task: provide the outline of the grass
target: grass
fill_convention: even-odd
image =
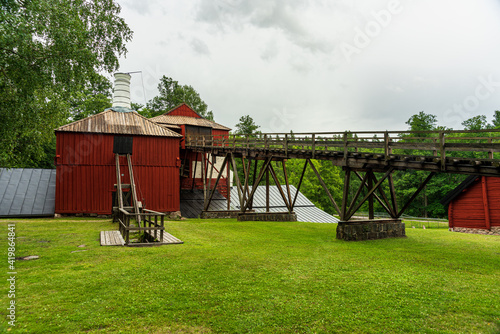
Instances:
[[[500,237],[455,233],[442,229],[407,229],[408,238],[355,242],[335,240],[335,224],[261,222],[237,222],[233,220],[194,220],[167,222],[167,231],[186,242],[182,245],[142,248],[114,247],[99,247],[99,230],[117,230],[117,225],[103,219],[77,220],[76,219],[16,220],[17,245],[16,256],[40,255],[38,260],[16,261],[17,279],[16,285],[17,325],[11,332],[53,333],[361,333],[500,333]],[[7,289],[5,284],[1,296],[1,316],[6,320]],[[0,222],[2,233],[7,236],[7,220]],[[6,258],[6,238],[2,238],[0,245]],[[1,329],[8,330],[5,320]],[[8,271],[5,258],[4,273]]]

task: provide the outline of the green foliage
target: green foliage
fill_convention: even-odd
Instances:
[[[463,125],[465,130],[478,130],[490,128],[489,127],[487,123],[486,116],[482,115],[478,115],[478,116],[473,117],[463,122],[462,123],[462,127]]]
[[[163,76],[160,80],[158,87],[159,95],[150,100],[147,104],[147,109],[150,117],[158,116],[175,107],[183,103],[185,103],[191,107],[195,111],[202,116],[208,119],[212,120],[214,119],[212,111],[208,111],[208,106],[201,98],[199,94],[192,86],[186,85],[181,85],[176,81],[169,77]]]
[[[234,220],[191,220],[166,223],[168,232],[186,242],[180,245],[143,248],[123,247],[101,247],[98,240],[99,231],[116,230],[118,225],[107,220],[95,219],[76,220],[72,219],[16,220],[16,256],[39,255],[39,260],[16,261],[16,314],[18,322],[12,332],[48,333],[332,333],[497,333],[500,329],[500,314],[498,278],[500,274],[500,237],[448,232],[443,229],[406,229],[407,238],[346,242],[335,239],[336,224],[324,224],[277,222],[238,222]],[[7,238],[0,239],[0,249],[7,249]],[[5,292],[1,296],[3,305],[7,305],[8,298]],[[5,320],[0,326],[2,332],[7,329]],[[1,227],[5,232],[7,223],[2,222]]]
[[[262,132],[256,130],[260,127],[260,126],[255,123],[253,119],[253,118],[248,115],[247,115],[240,117],[239,122],[239,123],[235,125],[236,129],[235,134],[246,135],[258,134]]]
[[[92,82],[103,82],[102,77],[99,73],[106,72],[110,73],[118,68],[118,57],[126,53],[125,43],[131,39],[132,33],[122,18],[118,17],[121,7],[112,0],[95,1],[85,0],[59,0],[13,1],[5,0],[0,3],[0,124],[0,165],[10,167],[36,167],[49,157],[44,149],[53,139],[53,130],[73,117],[78,118],[94,111],[88,110],[106,104],[106,90],[94,90]],[[98,96],[93,97],[87,102],[88,95],[98,92]]]

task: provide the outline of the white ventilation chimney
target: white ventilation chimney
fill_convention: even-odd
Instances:
[[[114,75],[115,79],[113,100],[112,107],[123,107],[131,109],[130,92],[130,83],[131,75],[127,73],[115,73]]]

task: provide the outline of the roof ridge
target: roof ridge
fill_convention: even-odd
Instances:
[[[177,137],[181,137],[183,136],[179,134],[163,126],[162,126],[156,122],[155,122],[148,118],[138,113],[135,114],[141,117],[147,121],[165,130],[166,130],[173,135],[175,135]]]
[[[189,105],[185,102],[182,102],[182,103],[169,110],[163,114],[161,115],[167,115],[173,111],[177,109],[183,105],[185,105],[192,111],[200,117],[204,119],[206,118],[204,117],[197,112]],[[174,116],[176,115],[171,115]],[[189,117],[188,115],[187,117]]]

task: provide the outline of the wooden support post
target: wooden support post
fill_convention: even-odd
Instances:
[[[350,219],[355,212],[361,207],[366,200],[372,196],[374,191],[378,189],[378,188],[387,177],[391,174],[393,170],[392,166],[377,183],[372,187],[371,188],[365,196],[354,208],[350,208],[349,212],[346,218],[346,221]]]
[[[203,189],[204,203],[206,203],[207,197],[206,180],[205,176],[206,172],[205,167],[205,152],[203,152],[201,158],[201,175],[203,183]]]
[[[249,196],[249,180],[250,168],[251,160],[249,159],[247,159],[247,166],[245,166],[245,163],[244,158],[242,158],[244,175],[245,177],[243,189],[243,200],[245,201],[247,198],[247,193]]]
[[[135,213],[137,214],[136,218],[138,226],[140,227],[141,225],[141,219],[140,210],[137,198],[137,194],[136,189],[134,177],[132,165],[131,158],[130,154],[127,154],[127,162],[129,171],[130,185],[130,189],[132,197],[132,201]]]
[[[487,181],[487,177],[483,176],[481,177],[482,189],[482,196],[483,204],[485,219],[485,225],[486,229],[490,230],[491,228],[491,223],[489,206],[488,193]]]
[[[368,190],[370,194],[368,198],[368,206],[369,220],[373,220],[374,218],[374,205],[373,190],[372,192],[373,186],[373,176],[372,171],[368,171],[367,173],[368,175],[367,184]]]
[[[270,194],[269,189],[270,191],[269,184],[270,183],[269,176],[269,169],[266,169],[265,174],[266,172],[266,212],[270,212]]]
[[[312,162],[308,159],[307,160],[317,177],[325,192],[329,198],[335,209],[340,216],[341,213],[341,209],[340,211],[339,207],[328,189],[325,183],[321,177],[319,173]]]
[[[272,176],[276,184],[280,194],[289,212],[291,213],[292,209],[291,211],[290,203],[287,201],[285,193],[284,193],[280,183],[275,172],[273,166],[272,168],[272,164],[269,164],[269,168]]]
[[[390,202],[388,198],[382,188],[383,187],[379,187],[378,190],[379,194],[381,195],[382,199],[380,199],[374,192],[374,195],[377,200],[382,206],[390,216],[392,218],[396,218],[397,210],[393,210]],[[378,182],[377,178],[373,172],[371,172],[371,175],[374,181],[374,182]],[[390,181],[392,178],[392,173],[391,173],[388,178]]]
[[[272,160],[272,156],[271,156],[267,158],[261,170],[257,179],[252,187],[252,190],[246,204],[245,205],[243,213],[247,208],[249,203],[251,200],[252,202],[253,197],[258,185],[262,179],[263,176],[265,171],[268,167]]]
[[[212,159],[210,173],[208,184],[208,190],[210,193],[211,189],[211,186],[213,174],[214,166],[216,162],[216,156],[212,154],[211,157]],[[205,198],[204,207],[206,204],[206,200]],[[218,173],[222,173],[222,171],[221,171]]]
[[[347,207],[348,197],[350,185],[350,178],[351,170],[348,168],[346,168],[345,171],[344,185],[342,202],[342,206],[341,210],[340,219],[343,220],[346,215],[347,211]]]
[[[398,217],[397,216],[398,210],[396,195],[394,183],[393,178],[393,174],[391,173],[388,178],[389,186],[390,190],[391,202],[391,210],[394,214],[394,218]]]
[[[123,194],[121,180],[121,174],[120,165],[119,156],[117,153],[115,156],[116,169],[117,181],[117,187],[118,203],[119,209],[123,209],[124,205],[123,204]]]
[[[220,171],[217,177],[216,181],[214,185],[214,189],[210,191],[210,195],[204,207],[204,211],[208,210],[208,208],[210,204],[214,194],[216,190],[220,179],[227,164],[228,164],[228,160],[229,152],[225,157]],[[228,171],[229,170],[229,166],[227,166]]]
[[[290,213],[292,210],[291,204],[292,202],[290,188],[289,183],[288,176],[286,168],[286,159],[285,159],[283,160],[282,161],[282,165],[284,176],[286,188],[287,189],[288,201],[290,205]]]
[[[242,187],[237,170],[236,162],[233,154],[231,154],[231,164],[235,175],[236,183],[240,205],[241,212],[244,212],[243,207],[244,207],[244,203],[242,191]]]
[[[255,160],[254,163],[254,170],[252,178],[252,185],[256,183],[255,182],[257,176],[258,160]],[[252,210],[253,206],[253,198],[249,200],[249,209]]]
[[[306,169],[308,165],[307,159],[304,165],[300,179],[297,187],[293,202],[292,203],[292,211],[294,207],[300,190],[303,179]]]

